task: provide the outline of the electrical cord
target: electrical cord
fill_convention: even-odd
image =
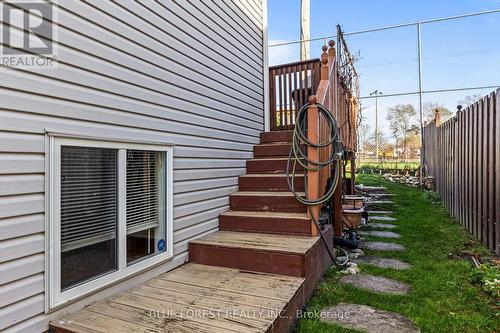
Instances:
[[[340,165],[342,157],[341,148],[338,131],[338,123],[329,110],[321,104],[316,104],[319,113],[324,116],[330,129],[329,138],[326,142],[313,143],[308,140],[306,134],[307,113],[311,103],[307,103],[301,107],[297,115],[293,134],[292,145],[288,158],[286,172],[288,185],[290,190],[298,201],[307,206],[309,212],[312,220],[327,250],[330,257],[335,264],[340,267],[346,265],[349,259],[347,251],[341,248],[337,249],[345,254],[345,260],[339,261],[332,252],[323,234],[319,223],[316,219],[310,207],[320,205],[330,200],[339,184],[340,172]],[[308,179],[307,174],[311,171],[319,171],[327,167],[331,168],[332,163],[334,166],[334,177],[325,193],[320,198],[312,200],[307,199],[307,183]],[[312,147],[317,149],[329,147],[331,145],[331,153],[327,160],[323,162],[310,159],[307,155],[307,147]],[[303,167],[304,171],[305,196],[301,196],[295,189],[295,180],[297,163]],[[304,152],[301,148],[302,144],[306,147]],[[293,159],[293,166],[290,172],[290,169]]]

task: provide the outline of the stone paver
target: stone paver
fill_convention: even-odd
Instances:
[[[403,251],[407,248],[401,245],[396,243],[378,242],[374,241],[372,242],[368,241],[370,242],[361,242],[361,248],[372,250],[389,251]]]
[[[372,333],[420,333],[420,329],[412,322],[408,318],[396,313],[377,309],[364,305],[340,303],[333,307],[326,308],[322,310],[321,315],[322,321],[336,324],[346,328]]]
[[[342,283],[349,284],[358,288],[379,293],[391,294],[396,295],[400,295],[407,294],[409,290],[409,286],[401,282],[381,276],[377,276],[365,274],[358,274],[354,275],[349,275],[341,277],[339,281]]]
[[[385,268],[389,268],[399,270],[403,270],[411,268],[411,265],[397,259],[389,258],[385,258],[373,256],[362,256],[364,257],[359,257],[353,260],[356,263],[365,263],[373,265],[378,267]]]
[[[384,191],[388,188],[381,186],[380,187],[374,186],[362,186],[356,185],[356,188],[359,190],[367,192],[378,191]]]
[[[384,238],[389,238],[396,239],[401,237],[400,235],[394,232],[390,231],[369,230],[368,230],[364,230],[359,232],[360,235],[368,236],[372,236]]]
[[[391,197],[395,196],[395,194],[387,193],[367,193],[367,196],[372,197]]]
[[[368,227],[378,229],[390,229],[397,228],[397,225],[382,223],[370,223],[366,225]]]
[[[371,201],[366,201],[366,205],[376,205],[389,204],[393,204],[396,202],[389,200],[375,200]]]
[[[367,210],[367,213],[370,215],[374,215],[387,214],[391,214],[395,213],[393,211],[381,210]]]
[[[396,218],[387,216],[369,216],[369,221],[396,221]]]

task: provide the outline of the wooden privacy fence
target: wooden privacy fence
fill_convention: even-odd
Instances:
[[[493,251],[500,255],[500,89],[494,92],[461,111],[454,117],[441,124],[439,116],[424,128],[425,157],[427,168],[427,174],[434,177],[436,189],[449,212],[474,236]]]

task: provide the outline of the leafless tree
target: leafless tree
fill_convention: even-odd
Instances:
[[[470,95],[466,96],[463,100],[459,101],[459,104],[462,105],[463,108],[465,108],[470,105],[477,101],[483,97],[483,95],[479,94],[473,94],[475,95]]]
[[[438,103],[437,103],[428,102],[423,105],[423,109],[424,123],[428,123],[432,121],[434,119],[436,111],[437,113],[438,111],[443,121],[452,116],[453,113],[448,109],[443,106],[442,104]]]
[[[416,111],[413,105],[409,104],[403,105],[404,104],[399,104],[392,107],[388,108],[387,118],[392,133],[398,133],[402,136],[403,142],[403,149],[405,156],[405,160],[407,153],[407,136],[411,131]]]
[[[369,138],[370,132],[370,128],[369,124],[364,121],[359,125],[358,130],[358,147],[360,147],[362,151],[363,150],[365,149],[365,146]]]

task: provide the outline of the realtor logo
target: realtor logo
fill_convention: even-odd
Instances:
[[[2,40],[0,53],[1,57],[1,66],[14,67],[54,68],[56,63],[55,59],[56,39],[56,15],[54,3],[37,0],[7,0],[0,3],[0,12],[2,21],[1,30],[1,34]]]

